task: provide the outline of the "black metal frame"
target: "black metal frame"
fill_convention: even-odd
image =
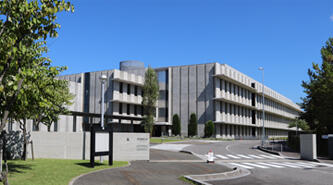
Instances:
[[[110,119],[119,119],[118,123],[121,124],[121,120],[130,120],[131,124],[131,131],[133,132],[134,128],[133,124],[134,120],[140,121],[144,119],[142,118],[132,117],[113,115],[104,115],[104,119],[106,119],[105,123],[105,127],[106,128],[102,129],[100,124],[98,123],[93,123],[93,119],[91,118],[100,118],[101,114],[71,111],[69,115],[72,115],[74,120],[72,121],[76,122],[77,115],[78,116],[89,118],[83,120],[88,120],[88,124],[87,122],[83,122],[83,129],[86,131],[90,131],[91,135],[90,136],[90,163],[91,167],[95,167],[95,161],[94,163],[95,156],[103,156],[108,155],[109,157],[109,165],[113,165],[113,137],[114,125],[117,123],[108,123],[109,118]],[[96,152],[95,144],[96,138],[96,132],[108,132],[109,134],[109,151]]]

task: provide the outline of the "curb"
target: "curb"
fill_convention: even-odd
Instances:
[[[100,170],[93,171],[82,174],[71,179],[71,181],[67,184],[69,185],[73,185],[76,180],[86,175],[99,172],[105,170],[115,169],[119,168],[123,168],[127,167],[131,165],[130,161],[127,162],[129,163],[125,166],[113,168],[100,169]]]
[[[279,156],[281,155],[280,152],[271,151],[263,148],[261,146],[257,146],[257,150],[258,149],[262,151],[276,155],[280,155]]]
[[[189,175],[183,176],[187,179],[197,184],[202,185],[209,185],[211,184],[205,181],[210,181],[223,180],[232,179],[246,176],[250,174],[251,173],[247,170],[244,170],[239,168],[235,168],[231,171],[220,173],[211,174],[195,175]]]

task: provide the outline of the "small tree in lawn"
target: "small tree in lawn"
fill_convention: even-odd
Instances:
[[[299,128],[306,132],[310,131],[310,128],[307,122],[303,119],[300,119],[298,118],[289,123],[288,127],[291,128],[297,127],[296,128],[296,133],[297,133]]]
[[[179,114],[176,114],[174,115],[173,116],[172,129],[172,133],[177,136],[178,135],[182,134],[181,133],[180,130],[181,132],[181,128],[180,119],[178,115]]]
[[[195,113],[192,113],[190,116],[190,118],[188,126],[188,135],[191,136],[196,136],[197,134],[197,118]]]
[[[159,88],[157,76],[155,71],[150,67],[149,66],[147,70],[145,73],[145,79],[143,89],[143,99],[142,103],[144,108],[145,117],[144,118],[144,126],[145,132],[150,133],[150,137],[151,135],[153,130],[154,118],[156,111],[156,105],[159,94]]]
[[[205,123],[204,131],[205,137],[211,137],[213,135],[214,131],[214,124],[210,119],[209,121]]]

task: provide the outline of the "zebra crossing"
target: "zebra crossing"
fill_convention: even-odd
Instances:
[[[294,168],[298,169],[309,168],[328,167],[329,167],[333,168],[333,164],[324,163],[308,162],[281,162],[283,161],[275,162],[270,161],[266,162],[228,162],[227,164],[233,167],[239,167],[247,169],[253,169],[257,168],[261,169],[280,168]]]
[[[261,154],[256,154],[258,155],[250,154],[222,154],[224,155],[219,154],[215,154],[215,159],[226,160],[239,160],[243,159],[250,160],[256,159],[254,160],[263,159],[271,159],[269,160],[278,159],[284,159],[284,157],[279,156],[271,154],[265,154],[267,155]]]

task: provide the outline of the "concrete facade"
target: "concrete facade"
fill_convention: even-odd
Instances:
[[[163,67],[155,69],[158,75],[160,90],[160,96],[158,102],[156,114],[154,135],[168,135],[170,129],[172,124],[172,116],[178,114],[181,120],[181,134],[187,137],[189,117],[191,113],[196,113],[198,120],[198,134],[203,137],[204,131],[204,124],[211,119],[215,125],[215,137],[220,138],[238,139],[257,138],[261,137],[262,127],[262,84],[257,81],[226,64],[214,63],[192,65]],[[142,97],[142,88],[144,80],[142,64],[134,67],[124,67],[122,71],[117,69],[60,76],[59,79],[70,81],[70,88],[72,93],[76,95],[74,103],[70,108],[71,111],[94,113],[100,114],[101,109],[101,105],[104,106],[105,114],[139,118],[143,118]],[[287,136],[287,132],[294,129],[288,128],[288,123],[299,115],[300,109],[297,105],[287,98],[275,91],[265,86],[265,126],[267,135],[271,137]],[[61,116],[61,118],[54,128],[52,127],[51,131],[56,132],[82,132],[82,124],[88,121],[78,117],[75,124],[72,116]],[[101,104],[101,82],[99,78],[103,74],[107,76],[107,80],[104,93],[105,97],[105,101]],[[99,123],[100,119],[94,118],[93,123]],[[40,131],[46,131],[46,127],[40,126]],[[29,123],[32,131],[37,130]],[[130,123],[122,120],[122,124],[128,124]],[[119,120],[108,120],[112,122],[116,122]],[[135,121],[134,124],[139,124],[139,121]],[[136,73],[132,71],[140,70]],[[133,61],[129,62],[132,66]]]

